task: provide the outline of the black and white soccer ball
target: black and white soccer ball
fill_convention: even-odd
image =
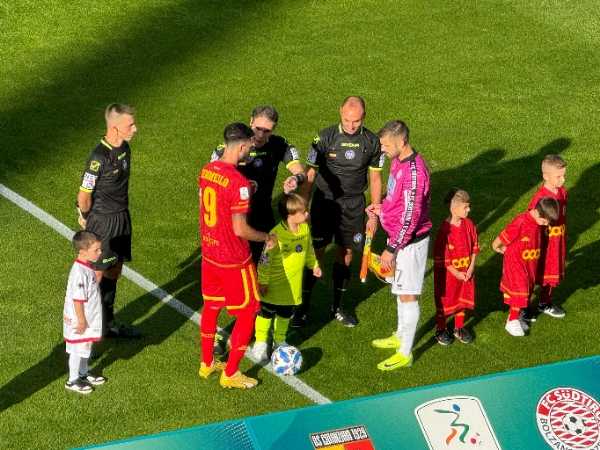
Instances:
[[[577,415],[568,413],[563,417],[562,421],[564,426],[566,430],[573,434],[578,436],[583,434],[587,428],[583,419]]]

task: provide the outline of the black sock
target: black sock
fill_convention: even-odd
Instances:
[[[350,268],[345,265],[336,262],[333,266],[333,282],[334,292],[332,309],[335,311],[341,306],[343,299],[344,294],[346,290],[350,277]]]
[[[103,313],[103,323],[105,327],[114,320],[114,306],[116,294],[116,290],[117,280],[103,277],[100,283],[100,288],[101,298]]]
[[[300,315],[307,315],[309,311],[310,307],[311,296],[313,287],[316,282],[316,277],[313,275],[312,270],[304,269],[304,274],[302,292],[302,304],[298,306],[297,311]]]

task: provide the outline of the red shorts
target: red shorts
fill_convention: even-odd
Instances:
[[[256,270],[254,264],[251,260],[240,268],[228,268],[220,267],[203,259],[201,265],[201,290],[205,306],[209,306],[221,308],[225,307],[230,315],[235,315],[241,312],[258,312],[260,308],[260,299],[258,291]]]

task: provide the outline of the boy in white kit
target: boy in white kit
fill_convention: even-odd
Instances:
[[[66,344],[66,351],[69,355],[69,378],[65,384],[65,388],[81,394],[90,394],[93,390],[92,385],[101,385],[107,380],[103,377],[90,375],[88,371],[88,360],[91,353],[92,343],[100,340],[102,335],[102,315],[101,298],[99,288],[99,281],[91,263],[97,260],[101,253],[101,241],[94,233],[86,231],[78,231],[74,236],[72,242],[75,249],[78,253],[69,275],[63,313],[63,333]]]

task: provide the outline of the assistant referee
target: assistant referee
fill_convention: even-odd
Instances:
[[[102,254],[95,264],[101,295],[103,314],[103,335],[109,337],[140,337],[139,331],[131,326],[117,323],[114,317],[114,306],[118,279],[121,273],[123,262],[131,260],[131,240],[132,230],[129,209],[128,193],[131,164],[131,152],[129,143],[137,131],[133,108],[129,105],[113,103],[105,109],[106,134],[91,152],[86,164],[77,198],[77,203],[80,215],[79,222],[82,228],[95,233],[102,239]]]
[[[336,256],[332,274],[334,291],[331,312],[332,317],[348,327],[354,327],[359,322],[348,309],[342,309],[343,298],[350,278],[350,266],[354,251],[360,251],[364,243],[365,217],[365,191],[370,187],[371,204],[380,204],[382,187],[381,174],[384,161],[377,135],[363,126],[365,115],[365,103],[363,98],[358,96],[348,96],[342,103],[340,110],[340,123],[324,129],[315,137],[307,157],[307,181],[305,189],[309,192],[312,184],[316,184],[311,206],[312,234],[316,255],[321,264],[326,246],[334,240],[337,246]],[[307,270],[303,292],[303,303],[297,312],[291,326],[300,327],[306,323],[310,296],[316,278]],[[376,219],[369,219],[368,226],[374,233],[377,224]]]

